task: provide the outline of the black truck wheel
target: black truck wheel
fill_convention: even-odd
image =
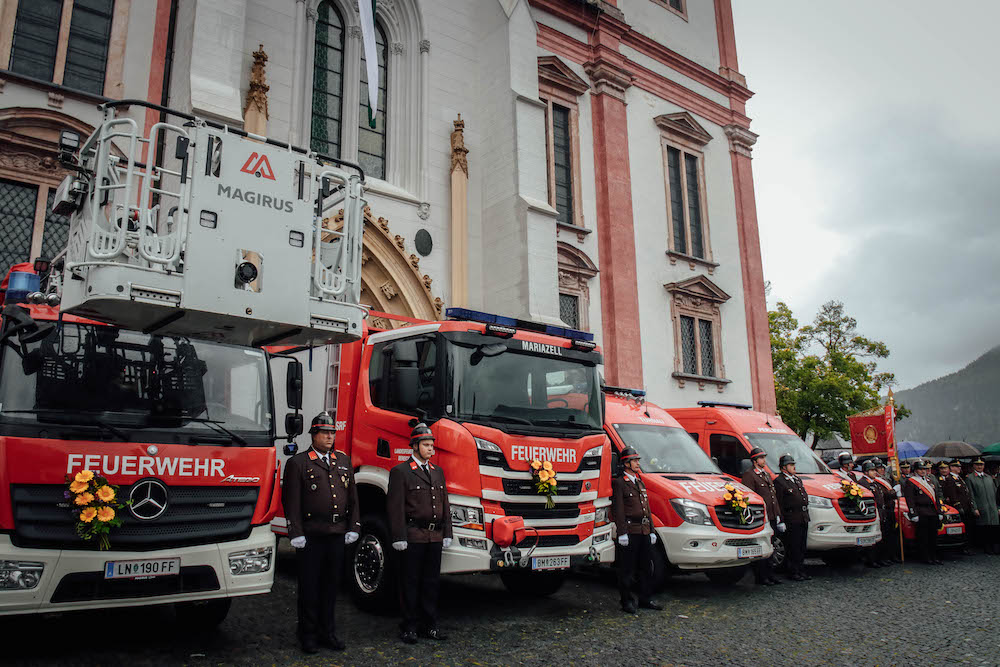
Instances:
[[[392,548],[386,518],[378,514],[363,515],[359,539],[349,548],[347,561],[349,584],[353,598],[358,607],[366,611],[381,614],[394,614],[398,611],[397,584],[396,572],[398,559]]]

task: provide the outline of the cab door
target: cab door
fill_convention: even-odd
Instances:
[[[723,432],[708,432],[708,451],[710,456],[717,461],[718,466],[723,472],[740,480],[745,469],[750,468],[746,464],[750,463],[747,451],[741,439],[736,434]]]

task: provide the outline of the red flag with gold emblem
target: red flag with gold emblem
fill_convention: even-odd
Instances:
[[[848,417],[853,452],[855,456],[868,455],[887,455],[889,451],[888,443],[892,440],[887,430],[887,424],[890,423],[884,406],[879,406],[870,410]]]

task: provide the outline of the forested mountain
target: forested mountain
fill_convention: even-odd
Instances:
[[[913,412],[912,416],[896,424],[896,441],[913,440],[929,445],[945,440],[960,440],[985,446],[1000,441],[1000,346],[989,351],[961,370],[896,394],[897,402],[903,404]]]

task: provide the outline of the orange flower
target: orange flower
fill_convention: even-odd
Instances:
[[[74,478],[76,482],[87,483],[91,481],[94,477],[94,473],[89,470],[83,470],[76,474]]]
[[[741,508],[745,508],[747,507],[747,503],[742,501],[738,503]]]
[[[553,466],[551,462],[549,461],[545,461],[542,465],[543,469],[544,469],[551,472],[553,470]]]
[[[88,484],[85,482],[74,481],[70,484],[69,489],[72,493],[76,494],[80,493],[84,491],[88,488]]]
[[[111,487],[107,485],[102,485],[97,491],[97,497],[103,502],[110,502],[114,500],[115,496],[115,492]]]
[[[530,465],[532,469],[537,470],[541,469],[542,465],[541,461],[537,460],[533,460]]]
[[[80,516],[80,520],[86,523],[90,523],[97,515],[97,510],[92,507],[88,507],[81,512]]]
[[[88,492],[77,495],[74,501],[76,505],[84,506],[90,504],[94,499],[94,495]]]
[[[724,494],[724,500],[728,501],[732,500],[733,497],[732,494],[727,492],[727,493]]]
[[[97,513],[97,519],[102,522],[107,522],[112,520],[115,516],[115,512],[113,508],[105,506],[100,508]]]
[[[731,492],[735,490],[735,487],[731,484],[729,484],[727,483],[724,488],[726,490]]]
[[[543,469],[544,470],[539,471],[538,476],[540,481],[545,482],[549,479],[551,475],[548,471]]]

